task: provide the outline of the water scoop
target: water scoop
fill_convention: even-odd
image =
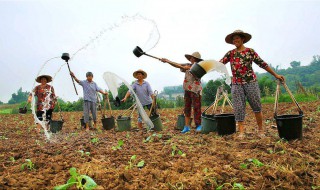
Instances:
[[[23,106],[25,107],[19,108],[19,113],[22,114],[26,114],[27,112],[27,105],[30,103],[28,102]]]
[[[145,55],[156,59],[161,60],[160,58],[150,55],[144,52],[143,51],[139,46],[135,46],[137,47],[133,50],[133,54],[137,57],[141,57],[139,56]]]
[[[69,53],[63,53],[61,57],[62,59],[66,61],[69,71],[70,72],[71,72],[70,67],[68,63],[68,61],[70,58]],[[74,80],[72,76],[71,76],[75,91],[77,95],[78,95]]]

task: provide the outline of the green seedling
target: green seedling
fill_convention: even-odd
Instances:
[[[126,134],[126,138],[129,139],[130,137],[130,132],[127,132]]]
[[[85,156],[83,155],[90,156],[90,152],[85,152],[82,150],[77,151],[81,154],[81,157]]]
[[[0,139],[3,140],[7,140],[8,138],[4,136],[0,136]]]
[[[171,156],[175,156],[173,155],[177,154],[181,156],[184,157],[186,156],[186,154],[182,152],[183,151],[177,149],[176,145],[172,145],[172,146]]]
[[[26,166],[28,168],[26,169],[33,170],[34,169],[34,165],[30,159],[25,159],[25,163],[21,165],[21,170],[24,170]]]
[[[145,143],[149,142],[153,142],[154,138],[155,137],[162,138],[162,134],[158,134],[154,133],[153,134],[149,136],[144,140],[142,141]]]
[[[253,163],[255,165],[253,166],[260,167],[264,166],[264,164],[257,159],[248,159],[248,161]]]
[[[91,143],[98,143],[99,142],[99,138],[97,137],[91,139]]]
[[[14,163],[16,161],[14,157],[10,157],[9,160]]]
[[[118,143],[118,145],[116,146],[112,146],[112,150],[117,150],[122,149],[122,147],[124,143],[124,141],[123,140],[119,140]]]
[[[257,159],[248,159],[247,162],[249,163],[241,163],[240,165],[240,169],[248,169],[248,166],[251,164],[255,166],[256,167],[261,167],[265,165]]]
[[[72,167],[69,171],[71,176],[67,182],[66,184],[61,185],[54,187],[54,190],[65,190],[74,185],[76,185],[77,190],[78,189],[85,190],[91,190],[96,188],[97,186],[97,185],[93,179],[86,175],[80,175],[76,172],[76,168]]]
[[[136,155],[132,155],[134,156],[131,156],[130,160],[128,161],[129,165],[125,167],[126,170],[131,169],[135,166],[138,167],[138,168],[142,168],[143,167],[145,163],[144,160],[142,160],[136,165],[135,165],[136,159]]]
[[[229,186],[232,187],[232,190],[245,190],[244,186],[240,183],[236,183],[236,182],[232,184],[230,183],[225,183],[215,189],[218,190],[223,190],[221,189],[225,186]]]

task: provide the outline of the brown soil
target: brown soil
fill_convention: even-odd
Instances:
[[[149,136],[155,133],[142,131],[119,132],[102,130],[92,130],[88,133],[80,128],[81,112],[62,113],[65,119],[62,131],[52,135],[51,141],[47,141],[43,133],[40,135],[36,133],[32,115],[0,115],[0,189],[51,189],[55,186],[65,184],[70,177],[69,170],[72,166],[77,168],[78,173],[90,176],[99,185],[97,189],[214,189],[221,185],[225,184],[223,189],[231,189],[233,184],[240,183],[247,189],[305,189],[320,188],[320,138],[319,125],[320,102],[301,103],[300,105],[304,112],[303,123],[303,140],[286,141],[280,140],[273,118],[273,104],[263,104],[264,122],[267,131],[266,138],[260,139],[253,133],[256,125],[253,113],[248,108],[246,117],[247,137],[243,139],[237,139],[236,134],[220,137],[217,133],[199,134],[193,130],[189,133],[183,134],[174,129],[176,124],[177,116],[181,113],[181,109],[163,109],[159,110],[164,128],[160,136],[153,136],[149,142],[142,142]],[[280,103],[279,112],[286,114],[297,112],[293,104]],[[21,169],[21,165],[25,163],[25,159],[30,159],[34,164],[34,169]],[[128,161],[134,155],[138,156],[131,169],[124,169],[129,165]],[[125,141],[122,149],[112,150],[119,140]],[[258,159],[264,166],[256,165],[247,159]],[[141,168],[134,166],[143,159],[146,164]],[[131,126],[135,129],[136,112]],[[90,152],[90,156],[82,154],[78,151]],[[92,138],[99,138],[97,143],[92,142]],[[172,152],[172,146],[176,146],[176,151]],[[180,149],[184,155],[177,154]],[[58,120],[58,113],[53,116]],[[102,128],[101,120],[98,125]],[[245,163],[246,167],[242,167]]]

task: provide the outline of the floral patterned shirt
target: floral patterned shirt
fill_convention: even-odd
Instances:
[[[36,97],[37,95],[37,111],[43,111],[45,108],[45,110],[54,109],[55,105],[54,101],[53,100],[55,97],[54,88],[50,85],[46,84],[43,88],[41,85],[36,86],[33,91],[34,91],[35,95]],[[46,98],[50,93],[50,89],[51,89],[51,93],[50,97]]]
[[[235,49],[231,50],[228,53],[227,51],[226,55],[219,61],[226,65],[229,61],[230,62],[232,74],[232,84],[243,84],[253,82],[257,80],[254,72],[252,68],[252,62],[254,62],[260,67],[264,69],[268,67],[268,64],[260,58],[258,54],[252,49],[251,48],[247,48],[243,51],[239,52]]]
[[[190,91],[195,93],[197,94],[201,94],[202,88],[201,84],[201,80],[196,78],[196,77],[191,74],[190,69],[188,70],[182,70],[182,72],[185,72],[185,77],[183,85],[183,89],[186,91]],[[191,66],[193,64],[187,64]]]

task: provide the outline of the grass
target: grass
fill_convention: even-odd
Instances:
[[[318,100],[318,98],[314,95],[310,94],[307,96],[304,94],[293,94],[293,95],[297,102],[309,102]],[[281,94],[279,97],[279,102],[292,102],[292,100],[289,94],[285,93],[287,94]],[[275,97],[273,96],[269,96],[265,97],[262,97],[261,99],[261,103],[274,103],[275,101]]]

